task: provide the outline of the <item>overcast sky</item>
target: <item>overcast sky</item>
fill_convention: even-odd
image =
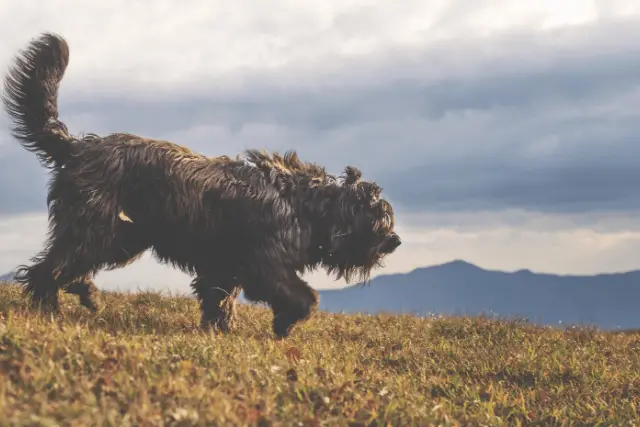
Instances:
[[[53,2],[0,0],[0,66],[4,73],[14,53],[42,31],[56,31],[68,40],[72,54],[60,95],[61,116],[73,133],[125,131],[171,140],[208,155],[233,154],[244,148],[296,149],[303,158],[321,163],[337,173],[348,163],[361,167],[365,178],[378,181],[395,207],[403,244],[379,273],[399,272],[460,258],[487,268],[585,274],[640,269],[640,2],[609,0],[518,1],[473,0],[270,1],[267,6],[251,1],[114,1],[95,3],[65,0]],[[6,116],[2,115],[0,127],[0,273],[10,270],[40,251],[47,227],[45,197],[47,176],[34,157],[8,137]],[[186,291],[189,277],[146,258],[127,268],[97,276],[102,288],[148,287]],[[309,277],[316,288],[345,286],[319,273]]]

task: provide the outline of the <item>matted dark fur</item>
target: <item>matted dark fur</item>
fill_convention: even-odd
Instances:
[[[4,104],[14,123],[13,135],[51,171],[48,198],[50,231],[44,250],[32,259],[33,265],[20,267],[17,276],[34,304],[57,312],[59,289],[79,296],[82,304],[94,311],[98,306],[98,291],[91,278],[99,270],[123,267],[149,249],[161,260],[195,276],[191,285],[201,304],[201,326],[228,330],[233,320],[234,302],[242,288],[248,300],[268,302],[274,313],[273,332],[284,338],[295,323],[309,317],[318,305],[318,295],[298,274],[320,267],[348,280],[355,276],[367,280],[372,269],[401,244],[395,231],[392,205],[380,198],[381,188],[373,182],[362,181],[360,170],[349,166],[338,179],[316,164],[301,161],[293,151],[282,156],[247,150],[242,158],[206,157],[169,142],[122,133],[73,137],[58,118],[57,91],[70,57],[67,42],[56,34],[43,34],[17,56],[5,80]]]

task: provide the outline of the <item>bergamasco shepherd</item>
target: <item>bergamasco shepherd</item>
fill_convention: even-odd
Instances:
[[[5,79],[3,103],[13,122],[12,134],[27,150],[32,151],[51,174],[48,191],[49,233],[44,249],[33,258],[30,266],[20,266],[16,277],[34,305],[54,313],[59,310],[58,290],[78,295],[81,304],[95,311],[100,304],[99,293],[91,277],[100,270],[122,267],[150,249],[157,258],[194,276],[192,287],[201,305],[201,327],[229,331],[234,317],[234,302],[242,288],[247,300],[266,302],[273,310],[273,332],[279,339],[287,336],[295,324],[308,318],[318,306],[318,294],[298,275],[318,267],[347,280],[356,276],[366,281],[385,256],[395,251],[402,241],[394,230],[394,213],[391,204],[380,197],[382,189],[374,182],[362,180],[360,170],[348,165],[338,178],[327,173],[321,166],[300,160],[294,151],[281,155],[249,150],[236,158],[203,156],[177,144],[124,133],[73,137],[58,116],[57,92],[69,60],[69,46],[61,36],[45,32],[19,52]]]

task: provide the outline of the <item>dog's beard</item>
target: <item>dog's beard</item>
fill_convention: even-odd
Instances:
[[[332,181],[319,186],[310,192],[310,200],[306,200],[304,206],[308,209],[312,236],[308,254],[309,268],[322,268],[330,275],[335,275],[336,280],[344,278],[348,283],[355,279],[364,284],[369,284],[372,271],[377,268],[382,267],[385,256],[393,253],[400,244],[400,239],[393,230],[394,222],[393,209],[387,201],[379,198],[380,188],[374,183],[359,180],[360,172],[354,168],[347,168],[341,186]]]
[[[368,285],[371,278],[372,271],[378,268],[384,267],[383,260],[388,253],[381,252],[382,244],[373,244],[369,241],[365,241],[366,237],[358,236],[355,232],[348,235],[338,235],[334,237],[331,248],[322,258],[320,262],[322,266],[329,275],[335,275],[335,280],[344,279],[348,284],[357,279],[359,284]]]
[[[357,279],[358,284],[367,285],[370,283],[371,271],[378,265],[370,266],[339,265],[325,263],[324,266],[328,274],[335,275],[336,280],[344,279],[348,283],[352,283],[353,279]]]

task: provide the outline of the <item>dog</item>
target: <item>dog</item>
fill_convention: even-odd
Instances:
[[[17,54],[5,78],[3,103],[13,123],[12,134],[26,150],[32,151],[51,174],[48,190],[49,233],[44,249],[31,259],[32,265],[20,265],[15,276],[32,304],[48,312],[59,313],[58,291],[78,295],[80,304],[95,312],[102,304],[92,277],[98,270],[124,267],[149,249],[157,259],[194,276],[191,286],[201,308],[200,327],[229,331],[234,319],[234,302],[242,289],[248,301],[268,303],[273,313],[272,331],[278,339],[289,335],[294,325],[309,318],[318,309],[318,294],[298,275],[319,268],[348,281],[357,276],[367,283],[373,269],[382,265],[382,259],[397,249],[402,241],[394,230],[395,218],[391,204],[381,197],[382,188],[374,182],[363,180],[359,169],[348,165],[339,176],[329,174],[318,164],[302,161],[293,150],[281,155],[248,149],[234,159],[227,156],[208,157],[171,142],[122,133],[73,137],[59,117],[57,102],[59,85],[69,62],[69,46],[65,39],[54,33],[43,33]]]

